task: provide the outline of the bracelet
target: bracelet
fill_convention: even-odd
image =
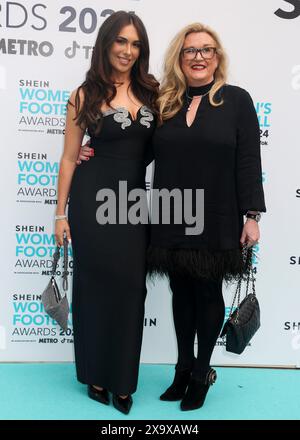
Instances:
[[[65,215],[55,215],[55,220],[60,220],[65,219],[68,217]]]

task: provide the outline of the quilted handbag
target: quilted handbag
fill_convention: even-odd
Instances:
[[[255,281],[253,267],[252,248],[243,248],[243,257],[247,263],[246,278],[246,296],[240,303],[242,281],[244,280],[242,276],[238,281],[237,286],[229,316],[224,326],[220,336],[226,339],[226,350],[238,354],[242,353],[260,326],[260,309],[255,290]],[[252,292],[248,293],[250,281],[252,285]],[[237,298],[237,307],[233,312],[233,309]]]
[[[68,325],[69,305],[66,293],[62,296],[57,285],[55,278],[55,274],[57,266],[58,261],[60,257],[60,248],[58,245],[53,256],[53,260],[51,278],[47,286],[42,294],[41,300],[44,306],[46,313],[58,323],[62,329],[66,331],[68,329]],[[68,278],[67,280],[68,272],[67,270],[68,266],[68,242],[65,237],[63,246],[64,250],[64,265],[62,277],[63,279],[63,289],[65,293],[68,288]]]

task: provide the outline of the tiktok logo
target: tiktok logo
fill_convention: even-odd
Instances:
[[[288,3],[294,7],[294,9],[290,11],[286,11],[280,8],[275,11],[274,14],[283,19],[292,19],[297,18],[300,14],[300,0],[282,0],[284,1],[287,3]]]

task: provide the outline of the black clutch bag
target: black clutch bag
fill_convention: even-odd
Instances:
[[[226,350],[238,354],[242,353],[260,326],[260,309],[255,290],[255,280],[252,260],[253,258],[253,252],[252,248],[247,248],[243,247],[243,256],[246,267],[246,296],[240,303],[242,281],[244,280],[242,276],[238,281],[237,286],[229,316],[224,326],[220,336],[226,339]],[[248,293],[250,281],[252,286],[252,292]],[[233,312],[233,309],[237,298],[237,307]]]
[[[66,331],[68,329],[68,325],[69,305],[66,293],[62,296],[57,285],[55,278],[55,274],[57,266],[58,261],[60,257],[60,248],[58,245],[53,256],[53,262],[52,269],[51,278],[49,282],[42,295],[41,299],[45,309],[46,313],[58,323],[62,329]],[[65,293],[68,288],[68,242],[65,237],[63,246],[64,250],[64,264],[62,277],[63,279],[63,289]]]

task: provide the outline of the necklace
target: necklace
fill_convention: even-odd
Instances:
[[[209,94],[210,90],[209,91],[202,95],[190,97],[187,92],[186,90],[186,92],[187,102],[190,99],[191,100],[189,104],[188,102],[188,106],[187,111],[190,111],[191,107],[191,106],[193,99],[199,99],[204,97],[205,96]]]

